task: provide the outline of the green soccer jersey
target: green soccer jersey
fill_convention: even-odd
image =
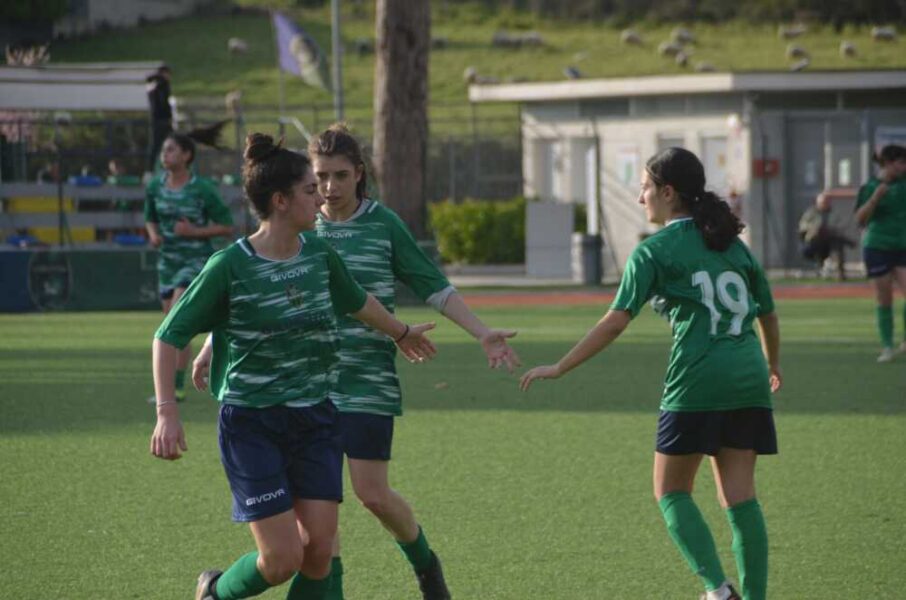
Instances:
[[[773,300],[763,270],[741,241],[735,240],[725,252],[709,250],[692,219],[680,219],[673,222],[639,244],[628,260],[620,286],[610,309],[629,311],[634,318],[646,302],[671,323],[673,343],[660,409],[670,411],[707,411],[754,407],[771,407],[767,365],[752,325],[755,316],[774,312]]]
[[[879,201],[874,212],[869,220],[864,232],[862,242],[864,247],[879,250],[906,250],[906,178],[901,178],[890,184],[886,193]],[[867,202],[881,182],[876,178],[872,178],[859,189],[856,206],[856,210]]]
[[[400,280],[411,288],[418,297],[440,309],[453,289],[444,275],[419,247],[406,226],[393,211],[370,199],[365,199],[350,218],[341,222],[332,222],[320,215],[315,231],[308,234],[329,242],[340,254],[356,281],[392,312],[395,304],[395,280]],[[330,397],[341,411],[391,415],[402,414],[400,388],[395,366],[396,347],[392,340],[362,323],[347,317],[339,317],[340,346],[339,379]]]
[[[175,224],[184,218],[195,226],[205,226],[212,222],[227,225],[232,225],[232,216],[212,184],[194,175],[185,185],[178,189],[171,189],[166,186],[166,172],[151,181],[147,188],[144,215],[147,222],[156,223],[163,241],[158,251],[158,264],[159,286],[162,291],[189,284],[200,271],[213,252],[213,247],[210,238],[199,239],[176,236],[174,232]]]
[[[247,239],[243,239],[214,254],[160,326],[155,337],[178,348],[184,348],[198,332],[213,331],[213,350],[210,381],[211,391],[220,402],[242,406],[263,407],[275,405],[308,406],[325,400],[336,379],[335,363],[338,344],[335,315],[356,312],[364,306],[367,294],[352,278],[338,255],[328,244],[313,238],[304,238],[300,253],[294,258],[276,261],[259,256]]]

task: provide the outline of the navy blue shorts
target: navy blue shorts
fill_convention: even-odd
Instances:
[[[377,460],[390,461],[394,426],[394,417],[390,415],[379,415],[367,413],[358,413],[340,412],[338,418],[338,426],[343,453],[350,458],[364,460]]]
[[[342,501],[342,458],[336,427],[337,408],[329,400],[313,406],[296,408],[280,405],[264,408],[251,408],[228,405],[220,406],[219,437],[222,463],[233,495],[233,520],[241,522],[257,521],[290,510],[295,499]]]
[[[874,278],[883,276],[891,272],[896,268],[906,268],[906,249],[900,250],[881,250],[870,248],[863,248],[863,258],[868,278]]]
[[[690,412],[661,411],[658,423],[656,442],[656,451],[663,454],[674,455],[699,454],[716,455],[721,448],[748,449],[755,450],[757,454],[777,454],[777,441],[772,409],[766,408],[744,408],[734,410]]]

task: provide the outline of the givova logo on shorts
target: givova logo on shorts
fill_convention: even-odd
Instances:
[[[268,492],[264,494],[257,496],[247,498],[245,502],[246,506],[251,506],[271,501],[286,495],[285,491],[282,487],[272,492]]]

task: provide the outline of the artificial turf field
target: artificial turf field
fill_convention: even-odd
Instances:
[[[515,378],[486,369],[480,349],[449,322],[440,322],[434,336],[441,353],[431,365],[400,364],[407,413],[397,424],[392,482],[412,503],[444,565],[454,597],[461,600],[693,599],[701,590],[669,540],[651,495],[650,472],[658,399],[670,341],[666,323],[646,310],[612,348],[558,382],[539,381],[527,395],[518,392]],[[182,410],[190,451],[175,464],[152,459],[147,450],[155,412],[144,401],[151,391],[149,346],[158,313],[0,314],[0,599],[175,599],[191,597],[199,571],[227,565],[254,546],[246,526],[229,522],[230,495],[216,449],[216,402],[193,390]],[[866,299],[780,301],[785,388],[775,400],[781,455],[762,460],[757,482],[770,533],[770,597],[796,599],[905,598],[906,585],[906,355],[887,365],[878,365],[873,303]],[[353,600],[418,598],[414,577],[387,535],[348,491],[341,513],[347,597]],[[554,361],[602,315],[603,306],[485,307],[477,312],[491,325],[521,330],[514,344],[527,365]],[[695,496],[712,527],[728,574],[735,577],[727,523],[716,503],[710,470],[703,466]],[[400,315],[411,322],[436,318],[429,310],[405,309]],[[285,585],[260,597],[284,598]],[[901,307],[897,304],[897,336],[902,332]]]

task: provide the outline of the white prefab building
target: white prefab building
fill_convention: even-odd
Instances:
[[[871,153],[879,146],[893,142],[906,145],[906,70],[869,71],[714,73],[689,75],[471,86],[469,92],[472,102],[517,102],[522,104],[523,175],[525,196],[555,203],[587,203],[589,232],[603,235],[605,271],[612,277],[644,234],[652,232],[637,201],[641,173],[648,158],[663,148],[680,145],[698,154],[705,166],[708,186],[729,200],[747,225],[745,238],[766,267],[802,267],[797,232],[798,218],[823,189],[834,188],[857,189],[872,173]],[[834,205],[834,219],[854,236],[859,236],[851,219],[852,199],[843,198]],[[562,230],[546,232],[549,238],[570,235]]]

